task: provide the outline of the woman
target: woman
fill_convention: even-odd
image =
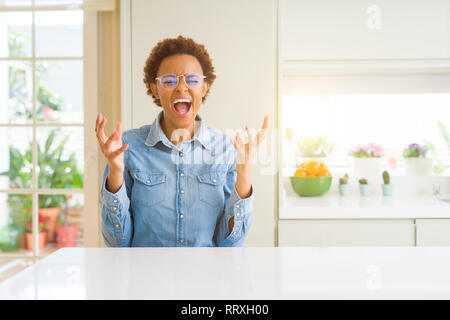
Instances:
[[[105,243],[110,246],[242,246],[252,221],[253,189],[251,183],[251,165],[255,158],[256,149],[263,139],[268,125],[268,117],[264,119],[262,130],[254,137],[246,126],[249,142],[245,144],[238,132],[235,139],[207,126],[198,114],[201,105],[205,100],[215,77],[211,60],[203,45],[197,44],[191,39],[180,36],[174,39],[165,39],[157,44],[146,61],[144,72],[144,81],[147,91],[157,105],[163,108],[152,124],[123,132],[119,122],[115,131],[109,138],[104,134],[105,118],[98,114],[95,130],[101,150],[107,160],[101,191],[101,201],[102,233]]]

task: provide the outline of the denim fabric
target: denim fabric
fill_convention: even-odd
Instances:
[[[253,186],[250,197],[241,200],[235,188],[237,152],[229,141],[229,136],[205,125],[200,116],[196,118],[193,138],[176,147],[164,134],[160,125],[163,115],[162,110],[152,124],[123,132],[122,143],[130,145],[124,153],[124,183],[116,193],[109,192],[106,188],[106,182],[110,166],[105,167],[101,191],[101,228],[104,241],[109,246],[119,247],[200,246],[242,246],[244,242],[252,221],[253,211]],[[234,227],[230,234],[228,227],[230,217],[234,217]]]

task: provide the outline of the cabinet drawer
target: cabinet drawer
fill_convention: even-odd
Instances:
[[[416,222],[417,234],[416,236],[417,246],[450,246],[450,219],[417,219]]]
[[[278,239],[279,246],[415,246],[415,229],[414,220],[284,220],[279,222]]]

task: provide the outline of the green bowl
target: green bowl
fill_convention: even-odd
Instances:
[[[319,196],[323,195],[329,191],[332,181],[332,177],[290,177],[291,184],[296,193],[301,196]]]

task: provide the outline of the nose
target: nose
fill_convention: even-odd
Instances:
[[[188,91],[189,88],[188,88],[186,84],[184,75],[179,75],[178,78],[178,84],[176,88],[176,91],[182,92],[184,91]]]

